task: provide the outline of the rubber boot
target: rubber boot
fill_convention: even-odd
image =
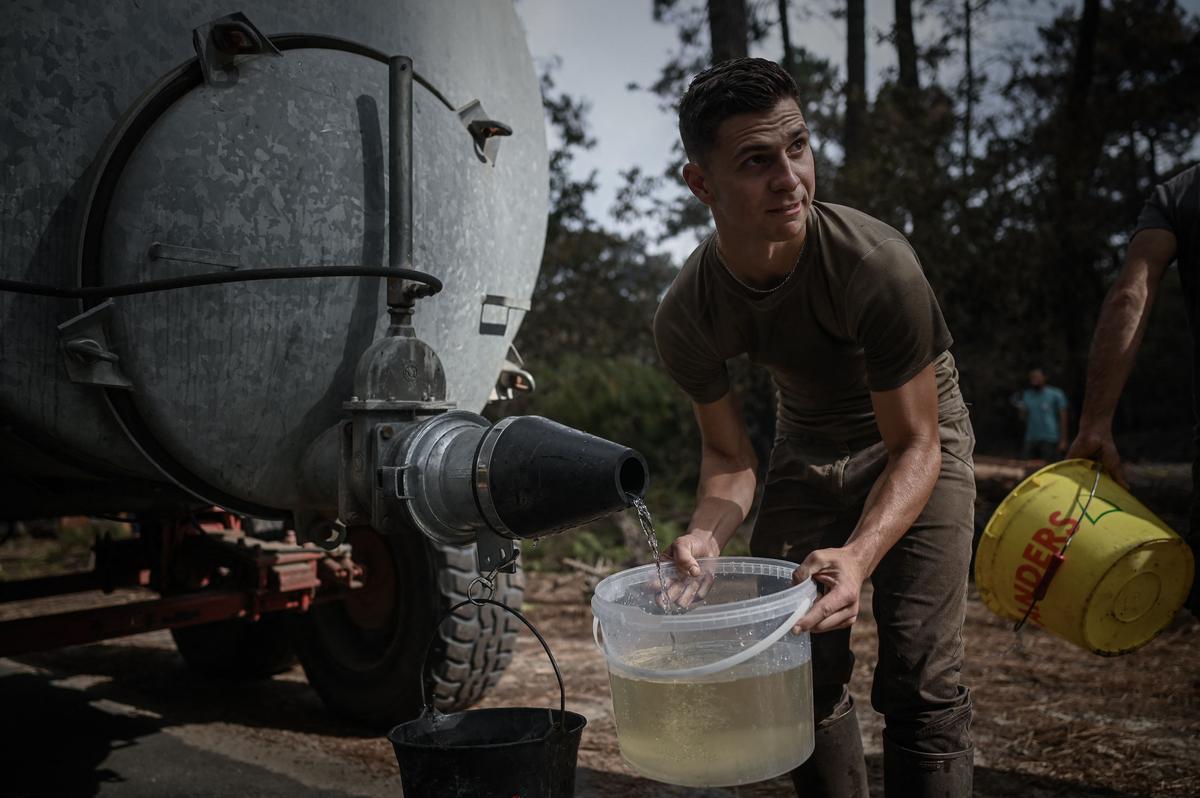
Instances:
[[[919,752],[908,749],[888,740],[885,732],[884,739],[884,776],[885,798],[968,798],[972,795],[973,773],[973,746],[959,752],[940,754]]]
[[[849,709],[839,716],[827,718],[816,726],[814,751],[811,757],[790,773],[798,796],[802,798],[870,798],[861,736],[855,708],[851,702]]]

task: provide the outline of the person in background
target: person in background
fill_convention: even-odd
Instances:
[[[864,582],[871,578],[879,650],[871,694],[873,706],[884,715],[884,781],[887,794],[925,798],[972,794],[971,694],[961,682],[965,594],[973,531],[974,435],[959,387],[949,331],[914,250],[901,232],[850,207],[815,201],[816,181],[808,131],[792,76],[769,60],[745,58],[726,61],[696,76],[680,103],[680,131],[688,159],[682,174],[692,192],[712,213],[716,231],[698,246],[667,291],[654,318],[655,340],[666,371],[691,398],[701,433],[701,469],[696,506],[687,529],[667,551],[681,574],[703,581],[699,558],[717,556],[750,511],[757,490],[757,461],[725,362],[743,353],[769,370],[778,390],[777,433],[751,543],[752,554],[798,562],[793,579],[811,578],[825,590],[796,628],[812,633],[816,751],[791,774],[798,794],[807,798],[866,798],[868,793],[861,735],[848,685],[855,665],[849,641]],[[676,583],[681,602],[695,589]]]
[[[1033,368],[1028,375],[1028,387],[1014,397],[1013,401],[1025,423],[1025,428],[1021,450],[1021,460],[1032,460],[1052,461],[1064,455],[1068,448],[1068,403],[1065,394],[1058,388],[1047,384],[1044,372],[1039,368]]]
[[[1200,394],[1195,383],[1200,372],[1200,291],[1196,288],[1200,267],[1200,165],[1196,165],[1155,187],[1140,214],[1119,275],[1103,301],[1089,355],[1086,386],[1078,433],[1067,456],[1097,459],[1108,473],[1121,484],[1128,488],[1112,429],[1116,407],[1133,366],[1158,290],[1171,262],[1177,263],[1192,340],[1193,417],[1197,424],[1193,439],[1200,443]],[[1187,540],[1195,558],[1200,564],[1200,447],[1196,447],[1192,469],[1193,491]],[[1185,607],[1200,618],[1200,579],[1196,579]]]

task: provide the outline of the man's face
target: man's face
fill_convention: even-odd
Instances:
[[[1030,386],[1036,389],[1040,389],[1045,386],[1046,380],[1044,373],[1039,369],[1030,370],[1028,377]]]
[[[789,98],[780,101],[771,111],[735,115],[724,120],[718,128],[716,144],[700,164],[687,164],[683,174],[694,194],[712,210],[719,229],[726,235],[770,242],[781,242],[793,239],[804,230],[815,192],[815,173],[807,126],[796,102]]]

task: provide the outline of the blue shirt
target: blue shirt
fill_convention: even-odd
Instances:
[[[1066,396],[1060,389],[1048,385],[1039,390],[1028,388],[1022,392],[1020,400],[1026,411],[1026,422],[1025,441],[1057,443],[1060,439],[1059,413],[1068,407]]]

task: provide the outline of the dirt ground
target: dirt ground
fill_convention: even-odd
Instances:
[[[1023,635],[1022,650],[1015,650],[1011,624],[990,613],[972,589],[964,634],[968,660],[963,676],[975,697],[976,795],[991,798],[1059,796],[1200,796],[1200,645],[1200,623],[1182,613],[1173,626],[1142,650],[1120,658],[1101,658],[1035,629]],[[659,796],[695,794],[640,780],[619,757],[604,664],[591,639],[591,614],[574,574],[532,574],[526,600],[529,615],[550,641],[568,686],[568,707],[589,717],[579,756],[579,765],[608,774],[596,796]],[[506,676],[483,704],[549,706],[556,700],[553,673],[536,641],[523,638],[511,669],[522,674],[519,679]],[[875,629],[868,598],[852,639],[857,661],[853,690],[861,708],[869,707],[869,685],[875,657]],[[871,772],[873,794],[882,796],[881,717],[868,710],[862,713],[864,744]],[[793,795],[790,782],[779,780],[730,792],[749,798]]]
[[[0,773],[0,795],[229,795],[220,785],[245,785],[251,768],[259,772],[265,788],[241,794],[399,796],[396,761],[385,739],[333,718],[307,686],[299,666],[265,683],[231,684],[208,681],[187,670],[165,631],[0,661]],[[1009,623],[988,611],[971,587],[964,633],[967,655],[964,679],[975,699],[976,797],[997,798],[1200,796],[1200,623],[1182,612],[1162,635],[1137,652],[1118,658],[1099,657],[1031,627],[1018,647]],[[589,718],[579,751],[578,798],[652,798],[679,796],[763,798],[794,795],[787,779],[735,789],[699,790],[669,787],[639,777],[620,759],[604,661],[591,640],[591,615],[584,576],[575,572],[529,573],[524,610],[545,635],[560,664],[567,687],[567,707]],[[523,634],[514,658],[498,686],[479,706],[556,706],[558,699],[552,669],[532,635]],[[868,594],[852,639],[858,662],[852,687],[859,704],[873,795],[882,796],[881,718],[870,710],[869,692],[876,638]],[[164,760],[175,770],[192,759],[194,792],[180,792],[160,782]],[[990,481],[1016,481],[1022,473],[1019,465],[991,463]],[[0,618],[25,614],[39,603],[0,607]],[[51,768],[64,790],[43,790]],[[109,600],[133,600],[119,592]]]
[[[0,762],[13,795],[164,795],[160,767],[176,769],[202,752],[190,781],[203,795],[225,794],[221,784],[246,785],[245,767],[266,768],[289,786],[252,795],[400,795],[395,761],[387,741],[329,716],[297,667],[266,683],[224,684],[199,678],[185,668],[165,631],[149,634],[0,661],[0,706],[21,724],[5,723]],[[968,659],[964,677],[975,695],[976,797],[997,798],[1200,796],[1200,676],[1200,623],[1182,615],[1160,637],[1138,652],[1112,660],[1087,653],[1036,629],[1024,635],[1023,650],[1014,650],[1010,625],[990,613],[972,591],[965,630]],[[786,779],[722,791],[674,788],[638,777],[620,759],[604,662],[591,639],[591,613],[578,575],[571,573],[531,573],[524,610],[549,640],[567,684],[567,707],[588,717],[579,754],[577,798],[653,798],[681,796],[763,798],[794,795]],[[526,633],[501,682],[480,706],[557,706],[557,690],[550,665],[535,640]],[[868,602],[853,636],[858,663],[853,688],[859,702],[873,795],[882,796],[881,718],[867,708],[875,635]],[[48,764],[30,765],[49,756],[66,791],[22,790],[12,774],[37,774],[35,784],[44,786]],[[154,761],[131,764],[139,748]]]

